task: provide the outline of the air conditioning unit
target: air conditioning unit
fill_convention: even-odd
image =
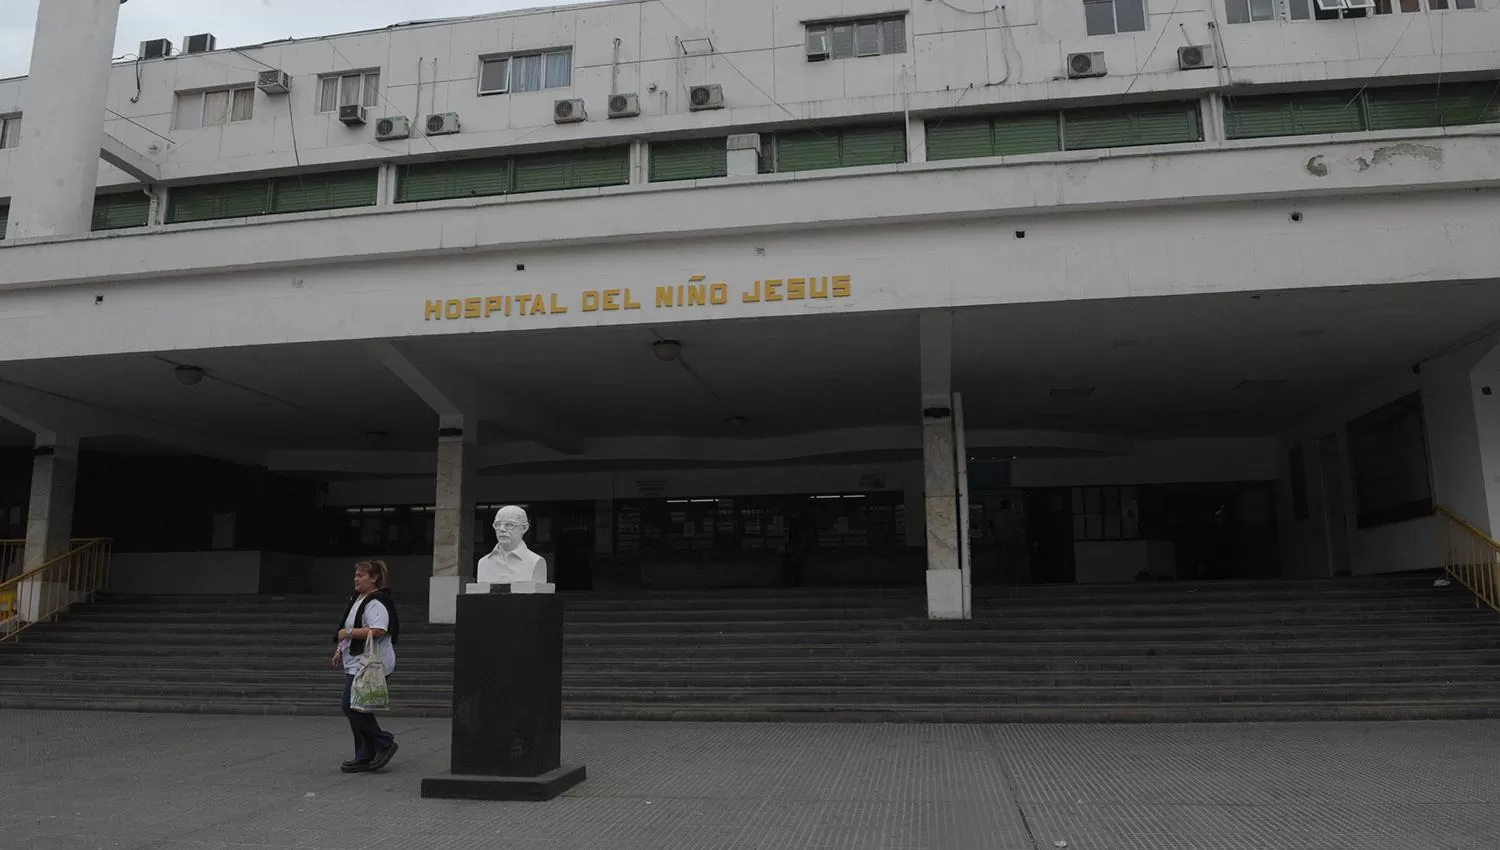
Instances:
[[[183,54],[193,54],[211,52],[216,49],[216,37],[209,33],[185,36]]]
[[[1103,52],[1091,52],[1089,53],[1076,53],[1067,55],[1067,74],[1070,79],[1101,77],[1107,74],[1104,56]]]
[[[638,95],[633,93],[611,94],[608,103],[608,118],[623,118],[640,116],[641,110]]]
[[[724,108],[724,98],[721,84],[693,86],[690,91],[689,104],[690,111],[698,111],[718,109]]]
[[[397,116],[381,118],[376,122],[375,135],[377,140],[395,140],[409,138],[410,134],[409,120],[405,117]]]
[[[554,122],[560,124],[585,122],[587,118],[584,99],[565,99],[554,101]]]
[[[367,114],[366,107],[360,104],[350,104],[339,107],[339,120],[347,126],[364,126],[367,122]]]
[[[426,135],[440,135],[457,133],[461,130],[458,113],[449,112],[447,113],[436,113],[428,115],[425,122]]]
[[[292,78],[285,71],[272,69],[260,71],[257,80],[257,89],[268,95],[277,95],[289,93]]]
[[[828,61],[831,57],[831,43],[828,27],[808,29],[806,40],[806,58],[810,62]]]
[[[142,60],[149,59],[163,58],[170,55],[173,46],[170,40],[164,38],[141,42],[138,54]]]
[[[1214,48],[1210,45],[1192,45],[1178,47],[1178,61],[1180,70],[1188,70],[1212,68],[1216,66],[1216,56]]]

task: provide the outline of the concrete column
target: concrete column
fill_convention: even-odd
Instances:
[[[728,164],[727,175],[735,177],[752,177],[759,174],[761,150],[761,139],[759,134],[736,134],[728,137],[726,143]]]
[[[910,117],[907,121],[907,159],[909,163],[925,163],[927,159],[927,151],[925,129],[925,119],[918,117]]]
[[[642,185],[650,182],[649,159],[649,146],[641,140],[636,140],[631,143],[630,158],[630,185]]]
[[[22,100],[23,136],[16,154],[8,235],[12,239],[83,236],[89,234],[107,100],[109,71],[121,0],[48,0],[39,6],[29,76]]]
[[[594,504],[594,539],[593,552],[597,555],[613,555],[614,509],[614,502],[612,498],[596,500]]]
[[[923,478],[927,561],[927,596],[929,617],[933,619],[965,619],[970,609],[970,591],[962,555],[962,526],[959,509],[957,451],[952,393],[952,316],[948,311],[933,311],[920,315],[921,388],[922,428],[924,474]]]
[[[49,435],[38,438],[34,457],[23,566],[23,572],[35,569],[66,553],[70,548],[77,475],[78,441]]]
[[[429,622],[450,624],[456,622],[456,600],[465,583],[475,580],[476,560],[474,553],[475,471],[478,424],[471,419],[443,417],[439,431],[434,528],[433,572],[430,581]]]

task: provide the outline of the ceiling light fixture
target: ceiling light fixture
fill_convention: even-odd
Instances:
[[[672,362],[677,360],[681,352],[682,345],[679,341],[670,339],[660,339],[653,343],[653,350],[657,358],[664,362]]]
[[[203,369],[197,366],[183,365],[177,365],[174,370],[175,377],[182,384],[186,386],[193,386],[198,384],[203,380],[205,373]]]

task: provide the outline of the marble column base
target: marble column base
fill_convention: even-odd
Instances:
[[[928,615],[930,619],[965,619],[965,612],[970,610],[971,588],[965,584],[963,571],[956,569],[927,570],[927,595]]]
[[[461,576],[431,576],[429,586],[429,599],[428,622],[438,624],[452,624],[456,623],[457,599],[463,590],[464,580]]]

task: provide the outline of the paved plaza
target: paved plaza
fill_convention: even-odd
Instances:
[[[1075,850],[1492,850],[1500,846],[1500,722],[1125,726],[988,726],[644,723],[567,723],[564,759],[587,764],[590,780],[552,803],[485,803],[423,800],[419,780],[446,769],[447,721],[391,719],[403,748],[387,772],[371,775],[342,775],[337,763],[350,755],[343,717],[249,717],[0,711],[0,846],[28,850],[180,850],[538,848],[746,850],[791,848],[1028,850],[1066,846]]]

